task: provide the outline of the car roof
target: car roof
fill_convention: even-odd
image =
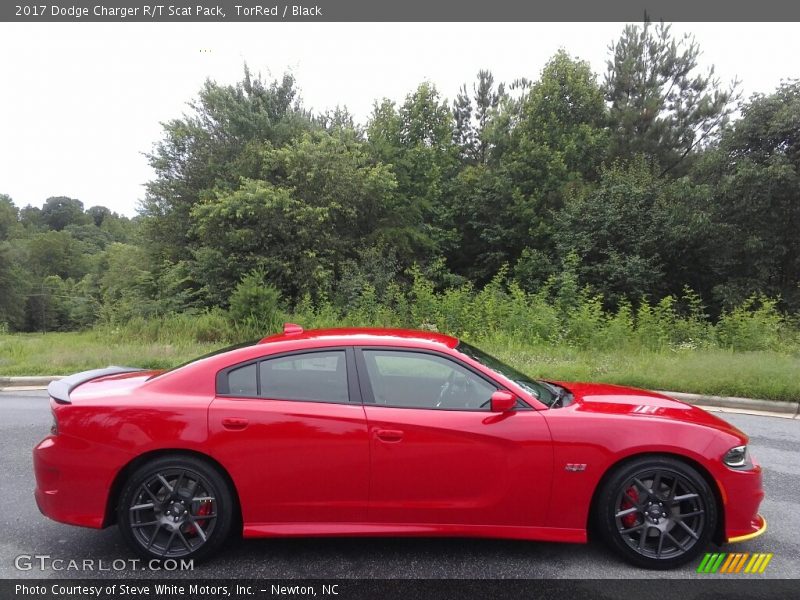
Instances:
[[[452,350],[458,346],[459,339],[436,332],[406,329],[374,328],[347,328],[304,330],[300,326],[287,323],[282,333],[266,337],[261,340],[219,350],[151,378],[147,382],[154,390],[166,393],[182,393],[187,388],[199,393],[205,379],[198,374],[211,370],[215,372],[241,363],[260,359],[272,354],[338,346],[369,346],[406,347],[410,348]],[[209,378],[207,392],[213,394],[214,382]]]
[[[416,341],[443,345],[449,348],[455,348],[459,342],[457,338],[436,332],[419,330],[387,328],[339,328],[304,330],[299,327],[295,329],[286,327],[283,333],[269,336],[261,340],[258,344],[307,340],[313,340],[330,342],[339,341],[344,344],[378,344],[392,340]]]

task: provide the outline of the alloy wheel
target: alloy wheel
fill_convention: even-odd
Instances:
[[[678,557],[688,552],[702,537],[706,521],[706,504],[700,491],[688,478],[669,470],[652,470],[632,476],[622,485],[615,502],[616,511],[614,516],[618,534],[631,549],[643,556],[660,560]]]

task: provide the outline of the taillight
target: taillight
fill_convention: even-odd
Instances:
[[[58,435],[58,423],[55,411],[51,411],[52,419],[52,423],[50,429],[50,434],[54,436]]]

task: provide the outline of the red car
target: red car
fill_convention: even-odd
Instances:
[[[212,554],[235,530],[247,538],[274,536],[468,536],[584,543],[589,530],[596,531],[628,561],[644,567],[669,568],[690,560],[710,544],[749,539],[765,531],[766,522],[756,511],[763,497],[761,469],[747,452],[747,436],[728,423],[699,409],[656,393],[609,385],[534,380],[468,344],[439,333],[383,329],[306,330],[287,323],[282,334],[214,354],[167,372],[115,367],[74,375],[50,384],[53,430],[35,449],[36,501],[44,515],[61,522],[97,528],[117,523],[127,541],[145,557],[201,558]]]

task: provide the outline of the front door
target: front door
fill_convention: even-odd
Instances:
[[[426,351],[365,348],[356,351],[370,437],[371,459],[371,480],[369,520],[375,523],[532,526],[545,524],[549,500],[553,459],[549,431],[543,417],[535,410],[524,407],[506,413],[491,413],[488,400],[499,385],[451,357]]]

